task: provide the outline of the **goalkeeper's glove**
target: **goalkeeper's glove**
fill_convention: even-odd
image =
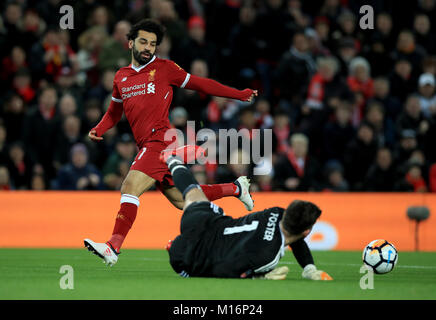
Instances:
[[[333,279],[330,275],[325,272],[321,270],[317,270],[316,266],[312,264],[309,264],[305,266],[302,273],[302,277],[306,279],[315,280],[333,280]]]

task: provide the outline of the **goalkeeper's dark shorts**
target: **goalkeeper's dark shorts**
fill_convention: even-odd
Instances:
[[[217,221],[225,217],[222,208],[208,201],[192,203],[185,211],[181,220],[181,234],[174,239],[169,250],[170,264],[176,272],[184,276],[194,273],[198,276],[197,268],[206,267],[207,263],[204,263],[208,258],[211,253],[210,251],[214,241],[213,235],[217,225]]]

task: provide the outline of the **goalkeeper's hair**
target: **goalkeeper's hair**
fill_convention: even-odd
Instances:
[[[297,235],[312,227],[321,214],[320,208],[311,202],[299,200],[294,200],[287,208],[284,215],[283,220],[283,226],[286,231],[293,235]]]
[[[156,21],[151,19],[142,19],[137,23],[132,26],[128,34],[127,35],[128,40],[135,40],[138,36],[139,29],[140,30],[156,34],[157,39],[156,43],[158,46],[161,42],[163,38],[165,33],[165,29],[163,25]]]

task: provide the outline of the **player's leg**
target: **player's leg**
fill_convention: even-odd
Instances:
[[[166,162],[171,173],[173,178],[174,184],[178,191],[184,201],[183,209],[185,210],[188,206],[194,202],[206,201],[207,202],[209,201],[198,183],[190,170],[186,166],[183,162],[182,159],[176,156],[173,156],[168,158]],[[177,196],[173,188],[168,188],[165,190],[172,190],[173,195]]]
[[[236,197],[241,201],[248,210],[253,210],[254,202],[249,192],[250,183],[246,176],[242,176],[233,182],[220,184],[206,185],[201,185],[202,190],[209,201],[212,201],[231,196]],[[171,156],[178,156],[185,163],[189,163],[196,159],[203,157],[205,153],[204,149],[198,146],[188,145],[173,149],[167,149],[162,151],[159,158],[162,163]],[[183,198],[180,192],[176,189],[172,187],[172,181],[170,180],[170,184],[166,186],[158,185],[158,187],[161,191],[169,200],[172,204],[178,208],[183,208]]]
[[[132,226],[136,218],[138,208],[140,203],[139,198],[142,194],[153,186],[155,182],[155,180],[139,170],[130,170],[123,182],[120,190],[121,192],[120,209],[116,217],[115,224],[111,237],[108,242],[118,251],[121,247],[124,240]]]
[[[114,227],[111,238],[105,243],[97,243],[89,239],[83,240],[86,248],[104,260],[106,264],[111,266],[117,263],[119,251],[124,241],[136,218],[137,212],[139,205],[139,196],[151,187],[155,182],[155,180],[139,170],[131,170],[125,178],[121,187],[121,192],[120,209],[116,217]]]

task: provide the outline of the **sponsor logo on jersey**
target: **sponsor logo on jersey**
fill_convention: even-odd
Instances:
[[[279,215],[280,214],[272,212],[271,211],[270,216],[268,219],[267,225],[265,229],[263,240],[271,241],[272,240],[274,236],[275,230]]]
[[[140,95],[149,94],[155,94],[156,88],[155,89],[155,85],[152,81],[146,85],[146,83],[138,84],[128,87],[122,87],[121,90],[122,94],[121,95],[123,100],[125,100],[132,97]]]

